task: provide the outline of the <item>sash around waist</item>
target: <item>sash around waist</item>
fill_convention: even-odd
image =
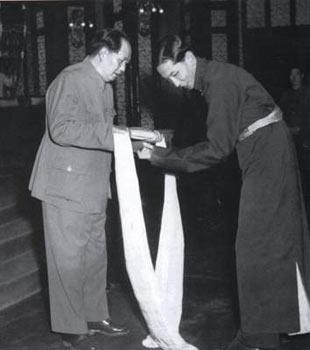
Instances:
[[[276,107],[272,112],[265,117],[260,119],[259,119],[244,129],[241,133],[238,139],[240,141],[244,140],[245,139],[251,135],[256,131],[261,128],[273,123],[275,123],[282,120],[282,113],[279,107]]]

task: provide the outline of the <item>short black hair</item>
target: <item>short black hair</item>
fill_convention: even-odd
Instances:
[[[120,49],[122,44],[122,40],[126,40],[130,44],[129,39],[127,35],[122,31],[115,29],[105,29],[95,33],[89,45],[88,49],[88,53],[90,56],[94,56],[104,47],[113,52],[119,52]]]
[[[295,69],[299,70],[300,74],[303,75],[304,75],[305,71],[303,67],[299,65],[292,65],[289,70],[289,74],[291,74],[292,70]]]
[[[190,47],[183,44],[182,40],[181,39],[178,35],[167,35],[160,40],[159,46],[159,50],[158,65],[162,64],[163,63],[167,60],[171,60],[174,64],[183,60],[187,51],[192,51]]]

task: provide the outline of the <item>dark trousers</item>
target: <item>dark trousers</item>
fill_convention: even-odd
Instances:
[[[87,333],[87,321],[99,321],[109,317],[106,290],[106,283],[107,261],[105,229],[106,214],[87,214],[70,211],[42,202],[48,275],[51,321],[52,330],[56,332],[80,334]]]

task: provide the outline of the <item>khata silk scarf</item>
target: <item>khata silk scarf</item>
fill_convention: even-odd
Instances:
[[[184,250],[183,231],[176,185],[176,181],[174,175],[165,175],[165,182],[164,203],[156,264],[155,270],[152,264],[150,252],[148,244],[138,181],[129,133],[125,131],[114,132],[114,148],[116,181],[123,237],[124,251],[127,271],[135,294],[148,327],[150,333],[148,337],[143,340],[143,345],[150,348],[160,347],[165,350],[199,350],[184,340],[179,332],[179,327],[182,311],[183,285],[183,272]]]

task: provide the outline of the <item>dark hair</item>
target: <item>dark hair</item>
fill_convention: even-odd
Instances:
[[[88,54],[92,56],[94,56],[104,47],[113,52],[119,52],[120,48],[121,48],[122,40],[126,40],[129,44],[129,39],[127,35],[123,32],[119,30],[113,29],[104,29],[104,30],[97,32],[93,37],[89,45],[88,50]]]
[[[186,52],[191,50],[189,46],[187,46],[183,45],[183,43],[181,39],[178,35],[168,35],[164,37],[160,41],[159,45],[159,49],[158,66],[167,60],[171,60],[174,64],[183,60],[185,56]]]
[[[299,70],[300,74],[303,75],[304,75],[305,70],[304,69],[302,66],[298,65],[294,65],[292,66],[291,66],[289,70],[289,74],[291,74],[292,70],[295,69]]]

